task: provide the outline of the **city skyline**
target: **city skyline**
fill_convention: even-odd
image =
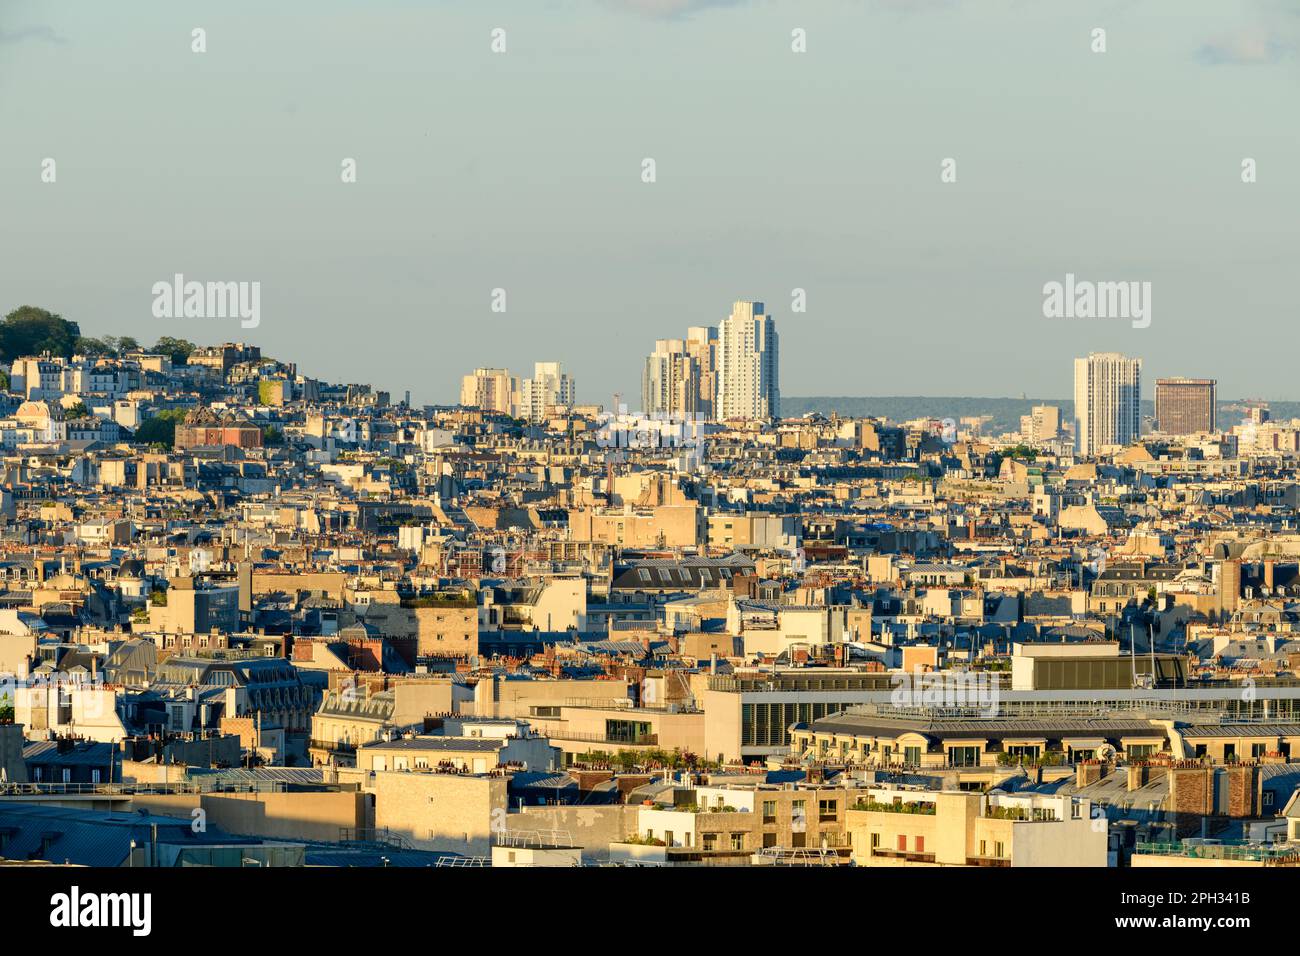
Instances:
[[[635,941],[626,889],[725,880],[814,912],[810,884],[881,888],[859,911],[970,944],[975,925],[1013,925],[1018,943],[1153,929],[1281,932],[1291,921],[1285,871],[1300,870],[1300,388],[1295,375],[1300,0],[266,0],[4,0],[0,15],[0,395],[0,875],[0,905],[13,928],[185,941],[202,925],[265,943],[339,942],[345,923],[385,953],[415,885],[414,926],[429,935],[564,925],[574,903],[511,893],[510,880],[599,889],[575,908],[597,941]],[[762,910],[687,896],[689,945],[774,921]],[[970,879],[1015,904],[971,909]]]
[[[654,340],[719,320],[719,307],[739,296],[765,302],[786,333],[782,388],[785,395],[1059,395],[1063,363],[1094,350],[1143,356],[1149,376],[1215,376],[1223,396],[1296,399],[1283,350],[1257,346],[1286,335],[1296,310],[1289,276],[1295,241],[1288,211],[1300,203],[1300,146],[1281,123],[1296,76],[1296,19],[1266,2],[1186,2],[1172,19],[1151,5],[1098,3],[1051,11],[1018,4],[595,3],[452,5],[316,3],[312,19],[239,1],[198,12],[146,0],[132,23],[96,3],[6,3],[2,78],[42,75],[42,110],[30,110],[12,82],[0,84],[0,119],[14,148],[0,156],[0,196],[22,229],[0,238],[0,301],[40,304],[98,331],[216,341],[243,337],[334,379],[361,378],[420,402],[453,402],[464,370],[491,365],[526,369],[539,358],[562,360],[588,395],[639,394],[641,365]],[[244,332],[236,320],[155,318],[150,288],[180,272],[199,281],[261,282],[260,324]],[[1068,277],[1151,283],[1150,327],[1114,319],[1045,319],[1043,285]],[[158,116],[171,117],[167,149],[158,149]],[[190,52],[195,26],[206,29],[206,52]],[[1093,29],[1107,29],[1107,51],[1093,52]],[[506,52],[492,52],[492,29],[506,30]],[[806,30],[806,53],[792,51],[792,30]],[[57,181],[42,182],[44,159],[57,162]],[[1256,164],[1257,181],[1242,182],[1244,160]],[[340,180],[344,161],[354,161],[355,182]],[[645,159],[656,160],[654,181],[643,181]],[[743,53],[746,70],[722,69]]]

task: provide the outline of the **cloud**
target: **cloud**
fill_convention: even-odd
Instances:
[[[48,25],[33,25],[10,31],[0,29],[0,44],[7,45],[15,45],[31,41],[43,42],[57,44],[65,44],[67,40]]]
[[[1199,48],[1194,55],[1204,65],[1245,65],[1275,63],[1296,53],[1295,45],[1261,30],[1251,30],[1210,40]]]
[[[1247,0],[1245,10],[1249,19],[1247,24],[1209,39],[1195,51],[1195,58],[1204,65],[1254,65],[1276,63],[1295,56],[1300,49],[1300,5],[1294,0]]]
[[[628,12],[637,13],[648,17],[662,19],[684,19],[691,15],[708,9],[738,6],[747,0],[604,0],[607,6]]]

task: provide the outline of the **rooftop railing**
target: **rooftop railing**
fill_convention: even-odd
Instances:
[[[1300,866],[1300,844],[1263,845],[1259,844],[1213,844],[1155,843],[1138,843],[1133,850],[1135,854],[1195,859],[1249,862],[1259,862],[1265,865],[1286,866]]]

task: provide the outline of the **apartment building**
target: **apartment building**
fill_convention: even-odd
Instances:
[[[1117,353],[1093,353],[1086,357],[1075,359],[1074,374],[1075,441],[1077,453],[1085,456],[1096,455],[1105,448],[1128,445],[1140,436],[1141,359],[1132,359]]]
[[[772,419],[780,416],[779,364],[779,340],[774,319],[765,312],[764,303],[736,301],[731,314],[722,320],[718,328],[718,392],[716,412],[718,420],[741,419]]]
[[[1081,798],[920,790],[890,787],[867,790],[847,812],[846,827],[854,861],[858,866],[1105,867],[1108,861],[1108,830],[1104,817],[1094,821],[1090,802]]]

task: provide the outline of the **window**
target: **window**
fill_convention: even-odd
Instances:
[[[1004,858],[1004,846],[1003,842],[999,841],[994,843],[994,854],[996,858]]]
[[[765,824],[771,824],[776,822],[777,804],[775,800],[766,800],[762,802],[762,822]]]
[[[838,803],[836,799],[819,800],[819,822],[835,822],[838,815]]]
[[[718,834],[714,833],[706,833],[702,835],[702,847],[704,851],[713,851],[717,849]]]
[[[924,836],[917,836],[915,839],[915,851],[918,853],[924,853]]]
[[[897,836],[897,851],[907,851],[907,836],[901,834]]]
[[[880,835],[877,831],[870,834],[870,846],[873,850],[878,848],[880,845]]]
[[[777,834],[772,832],[763,833],[762,842],[763,847],[775,847],[777,844]]]
[[[954,766],[979,766],[979,748],[974,746],[966,746],[964,747],[951,747],[948,749],[949,757],[949,762]]]
[[[981,858],[987,856],[987,840],[979,840],[979,850],[978,854]]]
[[[730,845],[732,850],[740,851],[744,849],[744,832],[733,832],[730,836]]]

